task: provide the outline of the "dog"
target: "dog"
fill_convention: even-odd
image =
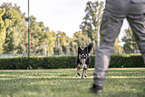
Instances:
[[[82,79],[85,72],[85,77],[87,77],[87,71],[89,67],[91,61],[90,54],[91,51],[93,47],[93,43],[90,43],[88,46],[83,49],[80,47],[78,47],[78,55],[76,59],[77,68],[77,72],[75,76],[75,77],[80,76],[82,76],[81,77]],[[80,70],[82,67],[83,69],[82,75],[81,75]]]

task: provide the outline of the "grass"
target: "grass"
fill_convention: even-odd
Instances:
[[[92,74],[94,69],[90,68],[88,71],[88,77],[83,79],[79,77],[74,77],[75,73],[76,73],[76,69],[62,69],[42,70],[0,70],[0,97],[96,97],[96,95],[89,92],[89,88],[90,88],[93,82],[93,78]],[[105,91],[101,94],[97,95],[97,97],[145,97],[145,68],[110,68],[105,81],[103,89]]]

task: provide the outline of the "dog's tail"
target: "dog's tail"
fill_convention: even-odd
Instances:
[[[92,49],[94,44],[92,43],[91,42],[88,46],[88,53],[90,53]]]

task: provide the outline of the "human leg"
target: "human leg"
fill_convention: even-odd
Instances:
[[[120,13],[121,9],[119,12],[118,14],[118,12],[114,13],[114,7],[113,9],[107,8],[110,10],[105,10],[103,15],[101,27],[100,32],[101,39],[100,44],[100,48],[99,46],[96,50],[95,65],[95,69],[93,73],[94,75],[94,83],[92,87],[102,87],[107,73],[110,60],[110,56],[113,50],[114,46],[115,39],[116,39],[120,31],[120,30],[123,20],[126,16],[126,14],[125,13],[121,14]],[[112,5],[106,5],[110,7]],[[114,0],[109,0],[112,1]]]
[[[132,10],[130,10],[130,13],[127,18],[130,26],[133,32],[133,34],[135,38],[135,40],[141,53],[144,60],[144,65],[145,63],[145,0],[139,1],[141,0],[131,0],[132,2]]]

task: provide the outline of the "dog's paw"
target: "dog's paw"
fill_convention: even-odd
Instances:
[[[79,75],[77,74],[74,76],[77,77]]]
[[[75,76],[75,77],[80,76],[82,75],[79,73],[78,72]]]
[[[87,77],[87,75],[84,76]]]

